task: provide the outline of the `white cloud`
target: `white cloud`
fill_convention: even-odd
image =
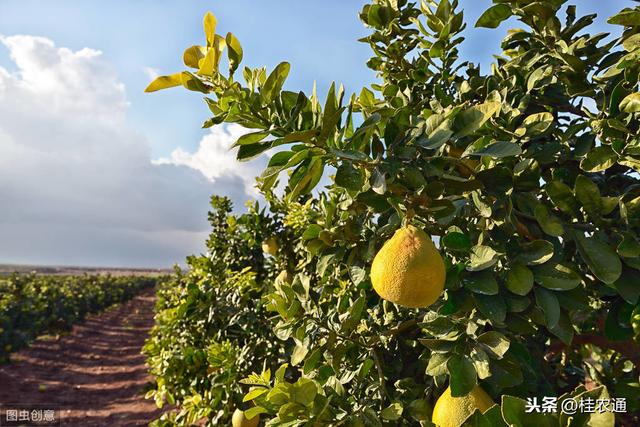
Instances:
[[[224,148],[229,145],[237,129],[213,132],[203,138],[200,148],[193,156],[177,150],[168,161],[152,163],[149,142],[126,122],[128,104],[124,86],[113,69],[99,51],[87,48],[76,51],[55,46],[48,38],[28,36],[0,37],[0,42],[6,46],[18,71],[10,72],[0,66],[0,197],[3,207],[0,211],[0,262],[84,264],[163,265],[203,249],[203,240],[207,230],[206,215],[210,194],[228,194],[239,208],[252,192],[248,186],[250,169],[240,166]]]
[[[144,66],[143,71],[150,81],[151,81],[155,79],[160,76],[160,72],[161,71],[156,68],[150,67],[145,67]]]
[[[235,150],[230,150],[230,146],[241,136],[247,133],[247,129],[235,124],[231,124],[224,127],[218,126],[211,128],[210,133],[204,136],[200,142],[198,149],[193,153],[187,152],[181,148],[174,150],[168,158],[155,159],[154,164],[163,164],[184,165],[199,171],[210,180],[214,182],[218,179],[225,176],[236,176],[242,179],[246,193],[258,199],[259,193],[255,186],[255,177],[259,175],[267,164],[269,156],[264,154],[250,162],[237,162]]]

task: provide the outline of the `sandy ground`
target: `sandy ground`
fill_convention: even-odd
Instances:
[[[38,339],[32,346],[12,355],[12,363],[0,366],[0,408],[9,404],[38,405],[42,408],[50,407],[60,410],[62,426],[139,426],[146,425],[161,413],[152,401],[144,399],[145,388],[153,379],[148,375],[144,357],[140,352],[153,321],[154,289],[149,289],[130,301],[99,314],[91,316],[82,324],[74,326],[70,334],[58,338],[46,337]]]

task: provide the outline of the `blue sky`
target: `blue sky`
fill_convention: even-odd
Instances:
[[[369,33],[357,18],[364,0],[301,1],[297,0],[173,0],[100,1],[92,0],[1,0],[0,5],[0,35],[6,38],[0,45],[0,70],[14,91],[3,94],[0,79],[0,105],[12,113],[0,118],[0,147],[4,133],[10,135],[11,153],[0,152],[0,161],[11,158],[16,171],[0,171],[0,196],[14,202],[13,211],[0,218],[0,262],[109,265],[167,265],[201,249],[207,227],[205,223],[208,193],[228,193],[238,204],[253,194],[248,183],[262,164],[233,168],[233,160],[222,152],[221,145],[239,131],[228,127],[212,133],[199,127],[209,112],[198,94],[177,89],[151,94],[142,93],[149,81],[148,68],[167,74],[184,69],[181,59],[184,48],[203,41],[201,22],[206,10],[218,16],[218,33],[234,32],[245,50],[245,65],[272,67],[283,59],[293,64],[287,88],[309,92],[315,80],[322,94],[333,80],[344,84],[349,93],[376,80],[365,64],[370,55],[368,46],[356,41]],[[491,0],[461,0],[469,26],[460,56],[488,67],[510,22],[496,30],[474,29],[472,25]],[[629,0],[579,0],[578,14],[598,12],[600,17],[592,32],[617,30],[605,24],[606,17],[633,3]],[[52,204],[63,199],[66,204],[47,210],[46,199]],[[26,162],[35,153],[49,156]],[[166,159],[161,165],[151,165],[151,160]],[[113,135],[112,139],[100,140],[100,135]],[[134,219],[145,211],[153,214]]]
[[[142,69],[149,67],[168,73],[184,69],[181,59],[183,48],[202,42],[201,18],[209,9],[218,17],[219,33],[234,32],[240,40],[245,51],[245,65],[272,67],[282,60],[290,61],[293,67],[288,83],[289,87],[308,91],[316,79],[320,91],[329,86],[332,80],[342,82],[350,92],[374,81],[375,76],[364,64],[370,56],[368,46],[355,40],[369,34],[357,17],[365,2],[360,0],[338,0],[316,1],[284,0],[257,1],[253,0],[168,1],[164,0],[109,1],[65,0],[3,0],[0,4],[0,34],[32,34],[51,38],[57,45],[77,49],[88,47],[101,50],[106,58],[114,64],[121,79],[127,86],[127,97],[131,104],[129,119],[152,139],[152,148],[155,155],[167,155],[178,144],[193,149],[203,132],[198,126],[207,116],[207,110],[197,99],[197,95],[178,90],[151,95],[142,92],[149,79]],[[461,48],[461,56],[486,65],[491,62],[509,23],[496,30],[474,29],[473,24],[479,15],[491,4],[491,0],[461,0],[469,28],[465,44]],[[579,0],[579,13],[597,13],[602,17],[611,15],[632,1]],[[596,31],[611,31],[600,19]],[[0,64],[10,65],[5,55],[0,55]]]

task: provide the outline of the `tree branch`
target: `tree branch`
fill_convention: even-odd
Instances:
[[[382,406],[384,405],[385,397],[391,403],[391,399],[386,388],[386,382],[384,372],[380,358],[379,352],[377,348],[373,348],[371,351],[372,357],[376,366],[379,378],[379,389],[381,394]]]
[[[589,118],[589,116],[582,110],[570,104],[566,104],[568,105],[562,105],[557,108],[558,112],[565,112],[573,114],[577,116],[585,118]]]
[[[638,370],[640,370],[640,345],[630,340],[624,341],[612,341],[606,338],[605,336],[597,334],[583,334],[574,336],[570,347],[559,341],[551,344],[545,356],[546,359],[575,345],[580,345],[591,344],[601,348],[613,350],[619,353],[624,357],[631,361]]]

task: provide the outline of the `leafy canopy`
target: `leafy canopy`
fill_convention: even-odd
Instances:
[[[147,91],[179,86],[203,93],[212,116],[203,127],[235,122],[251,130],[235,142],[238,160],[247,161],[272,148],[276,152],[257,181],[276,216],[292,220],[277,232],[288,245],[273,259],[254,258],[250,271],[262,275],[250,302],[240,298],[190,320],[207,328],[228,313],[243,313],[257,301],[268,304],[256,314],[268,328],[219,338],[230,341],[270,339],[275,349],[262,360],[263,369],[252,375],[241,357],[233,363],[245,377],[243,390],[226,383],[227,397],[203,398],[214,384],[200,385],[203,373],[185,379],[193,386],[181,385],[183,413],[189,413],[195,392],[212,420],[228,420],[232,407],[251,401],[251,415],[259,413],[272,425],[429,425],[432,404],[449,383],[453,396],[463,396],[479,383],[500,405],[468,419],[469,425],[568,425],[568,417],[558,414],[526,414],[523,399],[534,396],[583,397],[626,397],[629,413],[640,411],[638,337],[640,284],[640,87],[640,8],[627,8],[607,21],[623,30],[619,38],[587,32],[596,15],[578,16],[576,6],[565,6],[566,1],[496,0],[475,25],[492,29],[512,17],[524,27],[510,29],[488,74],[458,56],[465,22],[457,1],[376,0],[364,7],[359,17],[372,31],[364,40],[374,52],[367,65],[378,73],[380,82],[349,96],[333,83],[322,103],[313,88],[311,95],[284,89],[291,66],[284,61],[272,70],[242,68],[243,82],[236,78],[244,54],[235,35],[217,36],[214,15],[205,16],[206,45],[187,48],[183,60],[191,70],[156,79]],[[437,238],[448,268],[444,297],[428,310],[409,310],[380,300],[371,287],[368,270],[376,252],[402,223],[412,223]],[[191,261],[191,276],[183,286],[214,294],[232,278],[231,273],[220,276],[204,259]],[[612,412],[575,417],[571,425],[614,425]],[[212,234],[214,246],[236,234],[234,225]],[[282,200],[271,193],[281,177],[287,182]],[[295,275],[292,282],[274,280],[283,267]],[[209,259],[227,259],[235,249],[229,246]],[[621,422],[638,423],[638,416],[617,414]],[[325,189],[315,188],[326,174],[333,178]],[[229,70],[219,67],[226,47]],[[255,212],[241,218],[251,222]]]

